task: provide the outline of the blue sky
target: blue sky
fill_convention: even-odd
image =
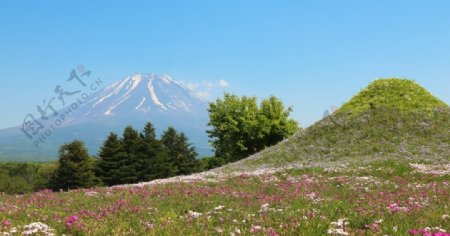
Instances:
[[[71,69],[80,64],[85,65],[106,83],[113,83],[135,72],[165,74],[196,87],[197,92],[205,94],[212,100],[226,91],[242,95],[252,95],[266,97],[273,94],[294,107],[293,117],[305,127],[320,119],[325,109],[332,105],[340,105],[373,80],[382,77],[400,77],[414,79],[448,104],[450,99],[450,1],[390,1],[350,1],[346,0],[312,1],[252,1],[248,0],[228,1],[86,1],[15,1],[2,1],[0,12],[0,129],[20,124],[27,113],[36,112],[36,106],[44,99],[52,96],[55,85],[64,83]]]

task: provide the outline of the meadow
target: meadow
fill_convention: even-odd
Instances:
[[[133,185],[125,185],[107,188],[80,189],[67,192],[54,192],[47,190],[25,195],[0,195],[0,232],[6,235],[272,235],[449,235],[450,225],[449,210],[450,182],[450,165],[438,165],[410,164],[393,160],[384,160],[365,165],[356,165],[352,164],[326,169],[322,168],[286,169],[261,169],[256,172],[246,172],[227,173],[215,171]]]

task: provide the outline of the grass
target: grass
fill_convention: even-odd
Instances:
[[[228,235],[232,233],[236,235],[325,235],[330,230],[340,228],[332,223],[345,218],[348,224],[341,230],[352,235],[408,235],[408,230],[436,227],[446,230],[450,230],[450,220],[445,218],[449,213],[450,175],[419,174],[408,164],[390,160],[373,163],[366,166],[352,166],[339,170],[316,168],[298,170],[294,169],[256,176],[243,175],[218,179],[214,182],[208,181],[182,182],[143,186],[90,189],[59,193],[55,193],[47,191],[33,194],[0,196],[0,220],[7,220],[12,224],[0,226],[0,232],[10,232],[14,227],[19,233],[24,231],[24,226],[34,222],[42,222],[51,228],[55,234],[78,235]]]

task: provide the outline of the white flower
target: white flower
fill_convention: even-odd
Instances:
[[[98,192],[92,191],[86,191],[85,194],[85,196],[98,196]]]
[[[380,224],[383,222],[383,219],[381,219],[376,221],[373,223]]]
[[[447,214],[443,215],[442,214],[442,219],[445,220],[449,219],[449,215]]]
[[[190,217],[194,218],[195,219],[196,219],[202,216],[203,214],[198,212],[190,211],[188,212],[190,213],[188,213]]]
[[[25,231],[22,232],[23,235],[33,235],[38,233],[42,233],[43,235],[50,236],[54,236],[53,229],[48,226],[47,225],[40,222],[35,222],[28,225],[24,226]]]
[[[337,229],[330,229],[326,232],[329,234],[336,235],[350,235],[342,229],[340,228]]]
[[[428,231],[439,232],[446,233],[446,230],[442,229],[438,227],[426,227],[425,230]]]
[[[256,226],[252,226],[252,228],[250,230],[251,233],[255,233],[261,231],[262,229],[262,227],[257,225]]]
[[[262,213],[268,212],[269,210],[269,205],[270,204],[266,203],[262,205],[259,212]]]
[[[331,224],[341,228],[344,227],[344,226],[349,224],[349,221],[348,223],[346,218],[342,218],[344,219],[338,219],[338,221],[336,222],[331,222]]]
[[[337,235],[350,235],[343,229],[345,229],[345,225],[348,225],[349,223],[346,218],[341,218],[343,219],[338,219],[337,222],[331,222],[330,224],[336,227],[329,228],[327,232],[328,234]]]
[[[217,210],[221,210],[225,207],[221,205],[217,206],[219,207],[214,208],[214,210],[219,211]]]

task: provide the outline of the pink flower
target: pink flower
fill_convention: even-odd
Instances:
[[[429,232],[428,230],[424,229],[419,230],[415,229],[411,229],[407,232],[411,235],[415,235],[432,236],[450,236],[450,233],[442,232]]]
[[[1,225],[5,227],[9,227],[11,224],[11,222],[7,220],[3,220]]]
[[[66,217],[65,221],[66,225],[68,228],[72,228],[73,224],[79,219],[78,216],[74,215],[68,217]]]
[[[379,224],[375,223],[374,223],[370,226],[373,231],[378,231],[380,228]]]
[[[433,236],[450,236],[450,233],[438,232],[436,232],[436,234],[435,232]]]
[[[276,232],[273,228],[268,228],[266,232],[268,236],[281,236],[277,233]]]
[[[388,206],[388,210],[393,213],[398,212],[409,212],[410,209],[406,207],[400,207],[397,203],[393,203]]]

